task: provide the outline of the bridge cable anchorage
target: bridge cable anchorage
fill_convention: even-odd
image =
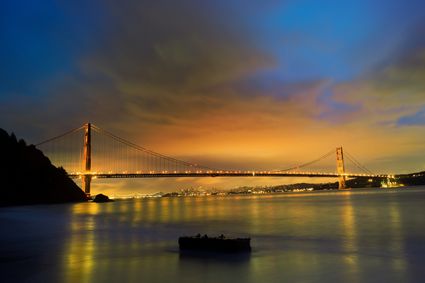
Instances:
[[[161,154],[145,148],[140,146],[136,144],[121,138],[97,126],[93,124],[91,125],[92,129],[101,134],[103,134],[121,143],[139,151],[146,153],[159,158],[164,159],[171,162],[175,162],[176,164],[205,170],[216,171],[216,169],[188,162],[167,156]]]
[[[287,169],[277,170],[274,172],[281,172],[292,171],[296,169],[302,168],[313,164],[318,162],[334,154],[335,150],[333,148],[332,150],[325,154],[309,162],[301,164],[302,165],[295,166]]]
[[[368,174],[374,175],[374,173],[366,167],[359,162],[350,154],[346,151],[345,152],[347,159],[353,163],[357,168],[364,172]]]
[[[61,138],[65,136],[73,133],[83,129],[84,127],[85,126],[81,126],[81,127],[73,129],[62,134],[49,139],[43,141],[36,144],[35,145],[35,146],[39,146],[47,143]]]

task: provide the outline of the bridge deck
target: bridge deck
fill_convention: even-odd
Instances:
[[[168,172],[160,173],[156,172],[148,173],[101,173],[94,172],[90,173],[75,173],[67,174],[72,178],[77,178],[86,175],[90,175],[97,178],[147,178],[170,177],[311,177],[336,178],[342,175],[336,173],[324,173],[302,172],[186,172]],[[357,174],[342,174],[348,178],[363,177],[367,178],[388,177],[388,175]]]

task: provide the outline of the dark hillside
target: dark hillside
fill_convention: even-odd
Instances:
[[[10,135],[2,129],[0,129],[0,206],[16,205],[50,203],[57,203],[85,201],[86,197],[84,193],[67,175],[63,168],[57,168],[51,164],[50,160],[39,150],[32,145],[27,145],[22,139],[18,141],[13,133]]]

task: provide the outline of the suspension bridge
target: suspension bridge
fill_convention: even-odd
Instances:
[[[320,177],[337,178],[339,183],[339,189],[346,189],[345,182],[347,178],[363,177],[368,178],[389,178],[388,174],[374,174],[340,146],[311,161],[285,169],[268,171],[246,170],[229,170],[217,169],[181,160],[152,151],[122,138],[92,124],[88,123],[80,127],[36,144],[52,162],[56,167],[63,167],[71,178],[82,178],[82,187],[86,194],[90,195],[91,180],[97,178],[146,178],[169,177]],[[336,172],[317,172],[301,170],[332,156],[336,156]],[[352,163],[359,173],[346,173],[345,159]]]

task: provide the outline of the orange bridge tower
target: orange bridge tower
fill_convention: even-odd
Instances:
[[[91,125],[92,124],[88,123],[83,127],[85,127],[84,140],[84,147],[83,164],[84,174],[82,177],[82,186],[84,191],[89,198],[90,194],[90,189],[91,181],[92,177],[90,173],[91,169]]]
[[[346,180],[345,171],[344,159],[343,152],[343,148],[341,147],[337,147],[336,150],[336,158],[337,172],[339,176],[338,183],[339,181],[339,185],[338,189],[345,189],[346,187],[346,183],[345,185]]]

